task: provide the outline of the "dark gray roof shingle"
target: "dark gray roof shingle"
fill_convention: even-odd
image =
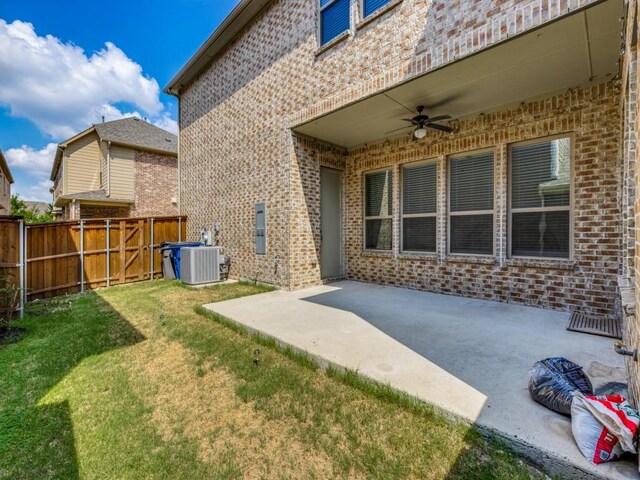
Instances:
[[[133,200],[120,199],[109,197],[104,190],[96,190],[94,191],[89,191],[76,193],[65,195],[60,196],[61,199],[76,200],[88,200],[109,202],[118,203],[133,203]]]
[[[162,151],[170,153],[177,154],[178,139],[177,136],[145,121],[136,117],[130,117],[122,119],[93,125],[101,140],[106,141],[140,147],[141,148]]]

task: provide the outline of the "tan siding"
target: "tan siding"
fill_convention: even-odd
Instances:
[[[110,197],[114,199],[134,199],[134,163],[135,151],[131,149],[112,145],[110,151],[110,170],[109,174],[110,186]]]
[[[108,146],[107,142],[101,141],[99,147],[100,145],[100,188],[108,193],[109,185],[109,181],[108,172],[109,174],[108,165]]]
[[[64,179],[63,186],[65,195],[81,192],[96,190],[100,189],[100,154],[98,142],[98,138],[96,134],[91,134],[77,140],[71,144],[65,149],[63,162],[64,174]]]

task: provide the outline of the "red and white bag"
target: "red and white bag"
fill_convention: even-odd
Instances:
[[[620,395],[605,396],[586,396],[577,391],[573,398],[571,412],[572,431],[579,448],[585,457],[593,463],[598,464],[617,459],[624,452],[638,453],[634,441],[640,422],[638,412],[629,405],[625,398]]]

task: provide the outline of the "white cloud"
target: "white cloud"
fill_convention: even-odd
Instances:
[[[25,145],[18,148],[10,148],[4,152],[5,157],[10,167],[24,170],[33,177],[42,178],[48,178],[50,174],[57,146],[57,143],[50,143],[41,149],[36,150],[29,146]]]
[[[153,120],[150,122],[159,127],[177,135],[178,133],[178,124],[166,111],[162,116],[155,120]]]
[[[37,181],[36,183],[25,183],[19,180],[12,186],[12,194],[19,194],[20,199],[30,201],[43,201],[48,203],[52,203],[52,194],[50,193],[50,189],[53,183],[47,179]]]
[[[138,113],[121,111],[113,104],[130,103],[147,115],[151,122],[175,128],[175,122],[169,116],[159,98],[160,89],[156,80],[143,74],[141,66],[129,58],[124,52],[111,42],[105,43],[105,47],[89,56],[79,47],[70,43],[63,43],[52,35],[38,36],[32,24],[16,20],[10,24],[0,18],[0,102],[9,108],[12,115],[26,118],[35,123],[41,131],[55,139],[63,140],[101,121],[101,117],[111,120]]]

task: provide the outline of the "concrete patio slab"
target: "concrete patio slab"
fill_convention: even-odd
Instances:
[[[530,399],[527,386],[529,369],[535,361],[551,356],[565,356],[584,367],[597,389],[612,381],[625,382],[622,358],[614,353],[610,339],[566,331],[568,313],[347,281],[292,292],[277,291],[204,306],[254,331],[276,338],[282,343],[309,354],[325,366],[329,364],[354,370],[369,378],[392,386],[501,436],[523,454],[545,465],[551,473],[567,478],[638,478],[637,464],[632,461],[619,461],[595,467],[583,457],[574,442],[569,419],[547,409]]]

